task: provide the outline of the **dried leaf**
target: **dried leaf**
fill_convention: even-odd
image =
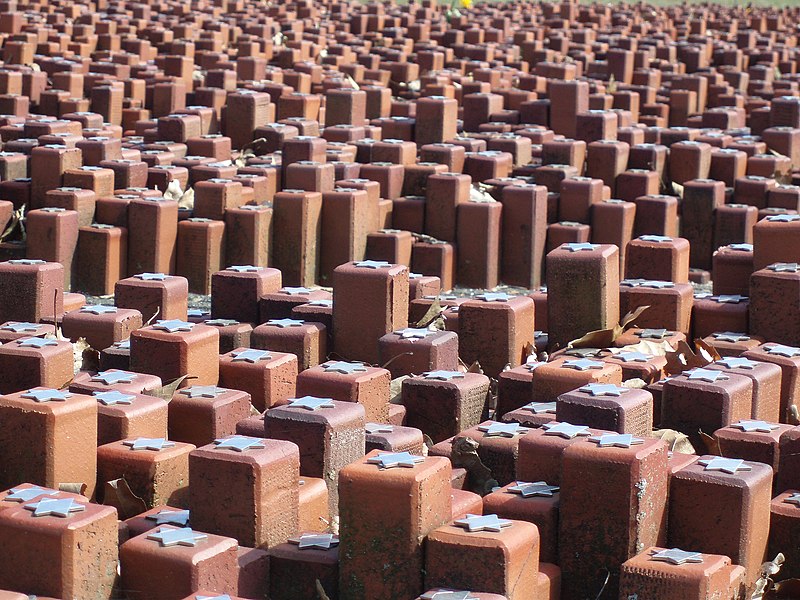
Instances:
[[[722,357],[714,347],[710,345],[700,338],[696,338],[694,341],[695,346],[699,355],[709,363],[722,359]]]
[[[353,77],[348,74],[347,76],[346,74],[346,78],[348,82],[353,89],[357,90],[361,89],[357,82],[353,79]]]
[[[11,219],[5,230],[0,235],[0,242],[4,241],[10,237],[15,231],[19,229],[24,241],[24,224],[25,205],[23,205],[18,209],[14,210],[12,213]]]
[[[698,432],[700,439],[704,446],[705,454],[717,456],[722,456],[722,454],[718,439],[705,433],[701,429]]]
[[[145,326],[149,326],[155,321],[158,316],[160,312],[161,306],[158,306],[155,313],[148,320],[144,325]]]
[[[195,193],[193,188],[189,187],[181,196],[178,202],[178,207],[181,209],[185,209],[192,210],[194,206]]]
[[[401,402],[402,384],[405,379],[409,379],[407,375],[403,375],[394,379],[390,382],[390,403],[395,404],[400,404]]]
[[[608,83],[606,87],[607,92],[610,94],[614,94],[617,90],[617,83],[614,74],[612,73],[609,78]]]
[[[696,354],[689,345],[684,340],[678,341],[678,346],[676,350],[672,352],[667,352],[666,356],[667,360],[667,364],[665,370],[669,375],[678,374],[689,369],[697,367],[702,367],[712,362],[701,355]]]
[[[111,481],[105,482],[103,504],[117,508],[119,520],[125,520],[146,511],[147,506],[144,500],[134,494],[123,477]]]
[[[165,191],[164,190],[163,198],[166,200],[179,201],[183,194],[183,190],[180,183],[177,179],[173,179],[175,180],[170,181]]]
[[[531,342],[527,342],[524,346],[522,355],[526,360],[531,357],[535,357],[536,353],[535,346]]]
[[[178,378],[166,385],[164,385],[151,391],[144,391],[144,395],[149,395],[161,398],[168,402],[171,400],[177,390],[184,381],[198,378],[195,376],[189,375],[185,375]]]
[[[319,579],[315,579],[315,586],[318,597],[318,600],[330,600],[330,597],[326,593],[322,584]]]
[[[476,373],[483,374],[484,372],[479,362],[480,361],[476,361],[470,365],[467,370],[468,373]]]
[[[423,316],[412,327],[419,328],[426,327],[433,322],[436,318],[442,314],[443,310],[440,303],[440,298],[438,295],[431,304]]]
[[[644,305],[638,307],[634,310],[626,314],[620,321],[620,325],[625,331],[629,326],[633,326],[636,319],[643,313],[650,308],[650,305]]]
[[[477,185],[473,185],[470,189],[470,193],[469,202],[479,202],[492,203],[497,202],[488,192],[481,188]]]
[[[658,342],[650,340],[641,340],[640,342],[619,348],[619,352],[639,352],[652,355],[653,356],[665,356],[669,352],[674,352],[674,348],[666,341],[662,341]]]
[[[61,483],[58,487],[59,491],[82,495],[84,495],[87,488],[87,483]]]
[[[621,327],[618,325],[611,329],[607,329],[591,331],[580,338],[569,342],[566,348],[605,348],[611,346],[616,338],[622,333]]]
[[[641,389],[645,388],[648,384],[643,380],[639,378],[633,378],[624,381],[620,384],[622,388],[623,387],[630,389]]]
[[[95,372],[99,370],[99,365],[100,353],[89,345],[85,338],[79,338],[73,345],[74,367],[74,372],[77,376],[78,371],[88,371]]]
[[[684,197],[684,186],[679,184],[675,182],[671,182],[673,193],[679,197],[682,198]]]
[[[658,430],[653,430],[648,437],[656,439],[660,439],[667,442],[670,451],[678,452],[688,454],[695,454],[695,449],[689,440],[688,436],[679,431],[668,429],[660,429]]]
[[[795,426],[800,425],[800,411],[798,411],[797,405],[793,404],[789,408],[788,423]]]

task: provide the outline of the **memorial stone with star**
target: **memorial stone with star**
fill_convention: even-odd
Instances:
[[[376,449],[385,451],[398,452],[406,451],[413,454],[422,455],[424,443],[424,435],[419,429],[408,426],[367,422],[365,426],[365,453]]]
[[[9,321],[38,322],[46,318],[53,318],[64,313],[63,301],[65,276],[63,267],[60,263],[31,259],[18,259],[0,263],[0,324]]]
[[[141,328],[131,333],[130,370],[158,376],[166,383],[184,376],[193,376],[192,385],[217,385],[219,376],[219,332],[217,328],[188,322],[178,319],[156,320],[154,325]]]
[[[307,321],[291,318],[274,318],[254,328],[251,338],[251,347],[256,348],[267,349],[294,354],[298,359],[298,369],[302,371],[326,361],[327,352],[328,332],[324,324],[312,321]]]
[[[650,306],[636,318],[636,327],[645,328],[663,328],[688,334],[694,300],[694,289],[690,283],[658,280],[626,280],[633,285],[620,284],[619,293],[619,310],[621,315],[625,315],[643,306]]]
[[[615,364],[594,358],[588,358],[568,356],[559,356],[553,360],[540,365],[535,370],[532,401],[537,402],[553,402],[561,395],[586,385],[594,383],[620,385],[622,381],[622,368],[619,364]]]
[[[37,387],[0,395],[0,421],[4,424],[0,429],[0,454],[3,458],[3,467],[0,471],[0,489],[7,489],[24,482],[57,489],[61,483],[85,482],[87,498],[93,496],[97,478],[97,430],[98,414],[97,401],[90,396],[44,387]]]
[[[85,372],[78,373],[70,384],[70,390],[77,393],[91,394],[96,391],[105,391],[114,390],[125,393],[142,394],[153,393],[162,387],[162,380],[157,376],[118,369],[99,370],[97,373]]]
[[[482,515],[469,514],[437,529],[428,535],[426,549],[425,585],[429,588],[478,589],[514,600],[536,597],[539,566],[539,534],[536,526],[530,522],[506,519],[496,514],[490,513]]]
[[[766,464],[718,456],[702,456],[699,460],[674,472],[670,480],[668,545],[684,548],[692,548],[699,552],[728,556],[736,564],[747,568],[747,582],[752,583],[757,577],[767,549],[773,476],[772,469]]]
[[[402,383],[401,394],[402,402],[406,409],[405,425],[419,429],[436,444],[454,436],[464,430],[473,428],[479,424],[485,409],[486,397],[490,383],[489,378],[479,373],[462,373],[454,369],[438,369],[425,372],[418,376],[406,378]]]
[[[491,377],[498,377],[507,365],[513,368],[524,363],[527,358],[527,348],[533,346],[535,304],[530,297],[519,295],[513,296],[500,292],[486,292],[460,304],[458,308],[459,316],[458,339],[460,356],[468,365],[479,360],[485,373]]]
[[[408,327],[385,335],[379,339],[379,363],[384,364],[391,373],[393,379],[405,375],[420,374],[428,371],[443,370],[456,370],[459,365],[459,336],[454,332],[423,328]]]
[[[358,362],[339,360],[332,360],[302,371],[297,377],[297,396],[305,395],[328,398],[344,402],[356,402],[362,405],[366,412],[366,419],[376,422],[388,422],[391,375],[388,370]]]
[[[789,422],[792,412],[792,405],[800,403],[800,347],[769,342],[741,354],[743,357],[756,361],[772,363],[780,367],[782,373],[781,382],[779,422]]]
[[[205,532],[234,537],[244,546],[265,549],[284,542],[297,532],[299,513],[299,500],[300,454],[296,445],[288,441],[233,435],[220,438],[192,452],[189,458],[189,470],[192,483],[189,509],[193,527]]]
[[[259,299],[259,306],[260,322],[266,322],[271,319],[278,319],[291,318],[293,308],[311,302],[328,300],[332,298],[331,293],[325,290],[299,287],[283,287],[276,291],[266,294]]]
[[[132,331],[143,327],[142,315],[137,309],[122,308],[106,305],[85,305],[76,311],[70,311],[65,314],[61,323],[63,335],[74,341],[84,337],[91,347],[99,350],[109,347],[115,342],[129,338]]]
[[[114,493],[114,489],[105,483],[124,478],[131,491],[143,500],[148,509],[163,504],[178,507],[185,507],[188,501],[189,483],[189,453],[195,449],[194,445],[158,437],[133,436],[129,438],[104,444],[97,448],[97,479],[104,487],[99,494],[101,498]],[[122,518],[129,518],[132,514],[121,514]]]
[[[159,505],[146,511],[125,520],[128,530],[128,537],[132,538],[155,529],[163,525],[169,525],[177,527],[186,527],[190,526],[189,510],[167,505]]]
[[[569,445],[563,452],[560,487],[559,522],[559,562],[563,575],[563,591],[571,598],[584,597],[600,573],[609,572],[608,585],[614,596],[618,593],[620,565],[646,547],[664,544],[666,533],[667,493],[669,484],[668,445],[661,440],[620,433],[600,432]]]
[[[384,335],[408,326],[409,289],[408,280],[409,269],[403,265],[392,265],[383,261],[357,261],[340,265],[333,270],[333,340],[337,353],[352,360],[363,360],[374,364],[379,362],[378,340]]]
[[[759,267],[758,260],[759,248],[756,247],[754,263],[757,270],[750,276],[750,311],[749,332],[772,342],[796,346],[800,345],[800,323],[796,316],[800,310],[800,269],[796,263],[777,263],[763,268],[763,262]],[[798,243],[787,240],[782,243],[781,252],[790,245]]]
[[[256,267],[249,265],[235,265],[214,273],[211,277],[211,315],[215,318],[233,319],[243,322],[255,324],[260,323],[259,306],[260,299],[264,296],[278,291],[282,285],[282,273],[277,269],[265,267]]]
[[[729,370],[724,371],[702,367],[685,371],[666,380],[662,387],[661,414],[661,426],[685,432],[693,442],[700,443],[699,431],[712,433],[737,421],[750,418],[753,407],[753,380],[748,377]]]
[[[366,416],[364,407],[360,403],[339,401],[311,396],[290,399],[287,405],[272,408],[265,413],[264,432],[267,438],[283,440],[296,444],[300,450],[300,471],[304,476],[322,478],[328,487],[330,515],[338,515],[338,502],[337,483],[339,470],[350,463],[363,457],[365,453],[365,432]]]
[[[431,456],[426,458],[405,452],[387,453],[375,450],[363,458],[344,467],[339,473],[340,561],[339,598],[343,600],[365,600],[384,597],[415,598],[425,590],[423,579],[425,536],[438,527],[451,520],[451,463],[446,458]],[[383,564],[393,564],[393,569],[387,572]],[[376,503],[368,498],[381,498]]]
[[[736,597],[743,593],[745,568],[732,563],[731,559],[727,556],[677,548],[666,548],[662,545],[645,549],[622,564],[620,580],[620,597],[647,597],[662,598],[666,600],[681,599],[691,600],[714,597]]]
[[[780,552],[779,547],[786,547],[788,551],[785,555],[789,560],[798,556],[797,548],[791,545],[791,540],[796,540],[800,532],[800,492],[795,487],[781,491],[771,502],[770,511],[771,515],[769,541],[767,554],[774,552]],[[794,578],[800,576],[800,567],[796,564],[785,564],[786,570],[782,569],[781,577]]]
[[[139,600],[149,599],[158,600],[193,598],[199,589],[212,594],[223,594],[237,589],[238,572],[237,555],[238,544],[236,539],[218,535],[193,527],[164,524],[131,538],[120,546],[121,584],[132,599]]]
[[[542,562],[557,563],[559,498],[559,487],[543,481],[524,481],[514,480],[505,486],[497,488],[483,498],[483,512],[487,514],[496,513],[499,518],[530,522],[537,526],[539,533],[539,557]]]
[[[251,415],[251,398],[249,394],[238,389],[224,388],[213,385],[191,385],[176,391],[169,403],[169,439],[190,443],[199,447],[211,443],[216,439],[235,433],[237,423]]]
[[[172,319],[185,320],[188,316],[188,280],[184,277],[162,273],[145,272],[119,281],[115,284],[114,291],[115,305],[120,308],[136,309],[140,312],[144,323],[152,322],[155,318],[168,320]]]
[[[296,598],[313,597],[317,592],[317,581],[329,597],[337,597],[339,584],[339,536],[331,533],[304,533],[289,538],[289,542],[271,548],[269,552],[270,568],[270,598],[277,600],[292,600]]]
[[[0,588],[48,597],[91,598],[110,598],[115,584],[119,540],[117,512],[113,507],[94,504],[76,494],[40,490],[38,496],[32,494],[33,487],[19,488],[7,497],[18,499],[11,508],[0,509],[0,541],[8,554],[0,564]]]
[[[556,420],[584,424],[592,428],[642,436],[648,436],[653,426],[653,398],[651,393],[643,389],[632,389],[611,384],[597,383],[590,383],[573,391],[560,395],[556,405]]]
[[[5,394],[40,386],[60,389],[70,382],[74,374],[74,362],[72,344],[68,341],[35,337],[26,337],[16,339],[0,346],[0,392]]]
[[[748,461],[770,465],[775,473],[774,482],[778,482],[780,463],[780,443],[782,436],[793,429],[792,425],[772,423],[763,420],[751,419],[743,419],[713,433],[719,445],[721,455],[730,458],[744,459]]]
[[[296,381],[298,370],[298,358],[294,354],[251,348],[239,347],[219,357],[220,384],[249,394],[253,406],[260,412],[277,405],[285,404],[289,398],[295,396]]]

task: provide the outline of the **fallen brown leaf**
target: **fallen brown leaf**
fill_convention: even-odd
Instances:
[[[168,402],[171,400],[177,390],[184,381],[190,379],[196,379],[196,376],[186,375],[180,377],[166,385],[164,385],[151,391],[144,391],[144,395],[149,395],[161,398]]]
[[[700,439],[704,446],[704,454],[712,455],[717,456],[722,456],[722,454],[718,439],[712,436],[707,434],[700,429],[698,432]]]
[[[84,495],[87,488],[87,483],[61,483],[58,487],[59,491],[72,493],[86,496]]]
[[[103,504],[117,508],[119,520],[124,520],[147,511],[147,506],[144,500],[134,494],[123,477],[110,481],[104,483],[104,491]]]
[[[657,430],[653,430],[648,437],[656,439],[660,439],[666,442],[670,451],[688,454],[695,454],[695,449],[689,440],[688,436],[679,431],[668,429],[661,429]]]

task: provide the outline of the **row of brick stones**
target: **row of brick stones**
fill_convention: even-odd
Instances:
[[[528,358],[537,306],[531,297],[488,292],[459,304],[445,331],[408,327],[408,268],[377,261],[350,262],[335,269],[333,295],[282,287],[279,270],[239,266],[217,273],[211,314],[187,319],[185,279],[150,272],[127,282],[140,309],[86,304],[53,318],[48,298],[63,299],[63,266],[26,259],[0,264],[0,279],[17,292],[17,302],[3,302],[4,314],[0,410],[4,423],[0,446],[8,495],[27,504],[0,514],[0,537],[15,551],[0,572],[0,586],[54,596],[108,597],[114,583],[117,545],[121,539],[121,587],[130,598],[182,598],[196,586],[248,596],[269,583],[271,598],[312,595],[317,580],[342,598],[411,597],[435,586],[489,591],[510,598],[579,598],[598,588],[609,571],[611,590],[663,590],[676,572],[687,576],[686,589],[713,589],[732,598],[756,578],[770,543],[787,553],[800,522],[796,457],[800,429],[785,424],[799,393],[800,349],[724,331],[718,344],[724,360],[663,380],[665,359],[640,352],[580,348],[546,364]],[[549,270],[551,295],[559,278],[585,282],[577,297],[605,311],[595,322],[618,320],[619,303],[606,301],[607,286],[615,290],[619,263],[614,247],[567,243],[547,257],[563,264]],[[165,523],[187,508],[196,532],[166,527],[143,514],[117,527],[115,510],[86,502],[112,494],[106,483],[122,477]],[[655,425],[715,434],[725,458],[668,453],[666,442],[646,438]],[[481,483],[449,462],[455,438],[470,437],[500,488],[483,497],[465,490]],[[500,378],[496,420],[487,420],[488,376],[459,369],[458,357],[471,342],[504,354],[487,363],[487,373]],[[42,337],[59,322],[68,337],[102,340],[104,371],[73,373],[73,349],[70,342]],[[240,341],[239,323],[214,314],[220,303],[257,316],[259,303],[283,310],[252,330],[249,343]],[[291,318],[299,307],[323,309],[338,353],[367,362],[325,361],[325,323]],[[21,564],[47,565],[62,548],[71,552],[75,575],[20,576]],[[641,340],[684,340],[683,331],[631,329],[616,344],[631,345]],[[167,402],[146,394],[183,374],[195,376]],[[313,552],[305,551],[304,533],[321,532],[338,515],[341,537],[313,537]],[[177,313],[142,327],[146,301]],[[36,488],[69,482],[86,483],[86,497]],[[656,558],[652,554],[672,545],[706,553]],[[390,380],[408,374],[399,397],[391,402]],[[631,377],[651,382],[644,390],[621,387]],[[547,319],[556,323],[560,303],[546,302]],[[60,541],[53,547],[31,542],[36,534]],[[398,355],[386,369],[368,365]],[[86,526],[86,546],[71,536]],[[423,435],[434,444],[424,459]],[[234,349],[220,354],[224,335]],[[591,501],[610,486],[601,503]],[[263,574],[270,556],[270,580]]]

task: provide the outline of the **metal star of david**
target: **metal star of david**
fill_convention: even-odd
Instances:
[[[760,363],[743,357],[729,357],[716,361],[716,364],[719,364],[731,369],[736,368],[753,369]]]
[[[202,309],[189,309],[186,314],[190,317],[201,318],[205,316],[209,315],[209,312]]]
[[[113,229],[114,227],[113,225],[98,223],[94,223],[89,226],[94,229],[104,230]]]
[[[706,471],[718,471],[730,474],[734,474],[740,471],[749,471],[753,469],[750,466],[746,465],[742,459],[735,459],[719,457],[715,457],[711,459],[704,459],[697,461],[700,465],[704,466]]]
[[[130,349],[130,339],[129,339],[113,343],[115,347],[122,349]]]
[[[280,292],[289,295],[305,295],[311,293],[311,289],[304,287],[285,287],[281,288]]]
[[[442,591],[428,592],[419,597],[422,599],[427,600],[475,600],[476,597],[472,595],[470,591],[440,590]]]
[[[182,526],[184,527],[188,524],[190,515],[189,510],[162,510],[157,513],[146,516],[146,519],[155,521],[157,525],[161,525],[165,524]]]
[[[3,499],[7,501],[20,502],[26,502],[39,496],[51,496],[57,494],[58,491],[37,486],[33,486],[29,488],[12,488],[9,494]]]
[[[58,499],[48,498],[44,498],[35,503],[26,505],[23,508],[33,511],[33,517],[48,516],[54,516],[64,518],[70,517],[70,513],[81,512],[87,509],[85,505],[77,502],[71,498]]]
[[[654,357],[651,355],[639,352],[621,352],[621,353],[614,355],[614,357],[626,363],[631,362],[646,362]]]
[[[225,388],[221,388],[213,385],[208,386],[193,386],[179,390],[179,393],[187,396],[190,398],[196,398],[200,397],[205,398],[215,398],[227,391]]]
[[[639,287],[648,280],[642,279],[625,279],[620,282],[620,286],[629,287]]]
[[[590,434],[587,426],[575,425],[565,422],[561,422],[559,423],[552,423],[544,424],[543,427],[545,431],[544,435],[555,435],[567,439],[573,439],[578,436],[589,436]]]
[[[554,413],[556,409],[556,402],[532,402],[521,407],[521,408],[529,411],[535,414],[548,413]]]
[[[37,265],[46,264],[46,261],[39,259],[14,259],[7,261],[11,264],[18,265]]]
[[[360,261],[354,262],[354,266],[358,268],[364,268],[377,269],[390,267],[393,265],[386,261],[363,260],[365,261]]]
[[[370,435],[374,435],[382,433],[394,433],[394,426],[385,424],[375,423],[365,423],[365,432]]]
[[[436,333],[426,328],[407,328],[393,332],[401,338],[413,341],[420,339],[424,339],[430,335]]]
[[[737,304],[745,301],[749,301],[749,297],[736,294],[737,295],[720,295],[712,298],[719,303],[730,303]]]
[[[342,374],[350,374],[358,372],[367,372],[367,367],[360,363],[341,361],[337,361],[335,362],[321,365],[326,372],[334,372]]]
[[[224,327],[239,324],[239,321],[230,319],[211,319],[207,320],[202,323],[206,325],[213,326]]]
[[[608,396],[619,397],[624,393],[628,392],[628,388],[620,387],[613,384],[590,383],[578,389],[578,391],[591,394],[593,396]]]
[[[316,299],[318,300],[313,300],[307,303],[308,306],[323,307],[332,307],[333,301],[329,299]]]
[[[91,382],[101,382],[107,385],[113,385],[119,383],[132,383],[138,374],[124,371],[109,371],[98,372],[97,374],[91,377]]]
[[[748,335],[742,333],[732,332],[716,332],[712,334],[715,339],[721,341],[725,341],[735,343],[743,341],[747,341],[751,339]]]
[[[653,280],[649,280],[640,284],[640,288],[641,287],[656,289],[662,289],[673,288],[676,286],[673,282]]]
[[[793,504],[796,506],[800,507],[800,493],[793,493],[788,497],[783,500],[784,503],[788,503]]]
[[[114,306],[104,305],[85,305],[80,308],[80,312],[87,313],[91,313],[97,315],[105,314],[116,313],[118,309]]]
[[[10,322],[0,326],[0,329],[15,332],[15,333],[28,332],[36,331],[39,327],[39,325],[35,323],[23,322]]]
[[[43,389],[32,389],[21,395],[22,398],[31,399],[40,403],[54,401],[65,401],[73,395],[71,393],[49,388]]]
[[[592,369],[601,369],[604,367],[604,363],[599,361],[595,361],[588,359],[579,359],[575,360],[566,360],[561,367],[573,369],[580,371],[584,371]]]
[[[510,520],[500,519],[496,514],[478,515],[468,513],[465,518],[454,520],[453,525],[464,528],[468,533],[484,531],[499,532],[504,528],[509,527],[513,524]]]
[[[663,339],[670,336],[673,333],[665,329],[643,329],[635,334],[640,338],[645,339]]]
[[[380,469],[389,469],[397,467],[413,468],[418,463],[424,462],[424,457],[411,454],[405,450],[404,452],[385,452],[367,459],[367,463],[378,465]]]
[[[475,297],[486,302],[506,302],[511,299],[511,296],[506,293],[502,292],[486,292]]]
[[[238,435],[234,435],[226,438],[219,439],[215,439],[214,442],[216,449],[225,449],[240,452],[251,449],[261,449],[265,448],[262,439]]]
[[[768,216],[765,219],[771,222],[793,222],[800,221],[800,215],[794,214],[781,214]]]
[[[793,347],[784,345],[776,345],[766,349],[769,354],[784,356],[790,358],[800,356],[800,348]]]
[[[156,329],[166,331],[170,333],[178,332],[191,331],[194,327],[195,324],[176,319],[171,320],[163,320],[157,321],[153,328]]]
[[[97,391],[93,392],[93,396],[101,403],[106,406],[123,405],[131,405],[136,396],[125,394],[117,390],[113,390],[109,391]]]
[[[178,545],[190,547],[194,547],[202,540],[207,538],[206,534],[196,532],[188,527],[174,529],[161,529],[154,533],[148,534],[147,539],[157,541],[163,547],[169,547]]]
[[[689,371],[684,372],[688,380],[697,381],[703,381],[711,383],[715,383],[719,380],[725,380],[729,378],[721,371],[716,371],[700,368],[696,368]]]
[[[163,281],[170,276],[162,273],[142,273],[134,276],[137,278],[146,281]]]
[[[241,273],[256,272],[262,269],[261,267],[250,265],[237,265],[233,266],[229,266],[226,270]]]
[[[266,322],[266,325],[275,326],[280,328],[299,327],[304,325],[304,321],[295,319],[287,318],[283,318],[281,319],[271,319]]]
[[[233,355],[232,362],[242,362],[255,363],[262,360],[270,359],[271,355],[269,351],[252,349],[247,349]]]
[[[703,559],[701,553],[684,551],[677,548],[664,550],[654,553],[650,560],[670,563],[668,564],[681,565],[688,563],[702,563]]]
[[[590,437],[589,441],[597,443],[600,448],[611,447],[629,448],[633,445],[643,444],[644,440],[640,438],[637,438],[630,434],[602,434],[604,435]]]
[[[338,545],[339,541],[338,536],[330,533],[305,533],[297,537],[289,538],[289,542],[296,544],[300,550],[309,549],[316,549],[327,550]]]
[[[141,437],[131,440],[127,440],[123,441],[123,445],[130,447],[133,451],[140,450],[148,450],[159,451],[168,447],[172,447],[176,444],[163,438],[148,438]]]
[[[739,429],[744,432],[755,432],[768,433],[780,427],[778,424],[769,423],[763,420],[754,420],[744,419],[736,423],[731,425],[731,427]]]
[[[227,594],[222,594],[215,596],[210,596],[196,595],[194,600],[231,600],[231,596]]]
[[[735,243],[728,246],[731,250],[738,251],[743,251],[752,252],[754,248],[753,244],[741,243]]]
[[[519,494],[524,498],[535,497],[552,497],[554,493],[559,492],[560,488],[557,486],[549,486],[546,482],[542,481],[530,483],[517,481],[515,486],[507,488],[508,492]]]
[[[300,408],[311,411],[315,411],[321,408],[334,408],[335,406],[333,399],[310,396],[303,396],[303,397],[292,399],[287,406],[293,408]]]
[[[566,243],[561,246],[561,249],[567,250],[570,252],[591,251],[595,250],[600,247],[598,244],[584,243]]]
[[[521,426],[519,423],[513,422],[508,423],[494,422],[488,425],[482,425],[477,428],[481,431],[484,432],[486,437],[496,437],[513,438],[518,435],[522,435],[528,432],[529,428]]]
[[[21,340],[17,340],[17,344],[22,347],[26,347],[41,348],[50,346],[54,346],[59,345],[57,341],[53,339],[49,339],[32,337],[30,338],[26,338]]]
[[[641,235],[638,239],[642,241],[660,243],[669,242],[673,240],[673,238],[667,236],[653,235]]]
[[[785,272],[796,273],[800,268],[800,264],[796,263],[780,263],[775,263],[768,266],[767,269],[776,272]]]
[[[422,375],[427,379],[446,381],[449,381],[453,379],[462,379],[466,376],[464,374],[458,371],[438,370],[426,372]]]

